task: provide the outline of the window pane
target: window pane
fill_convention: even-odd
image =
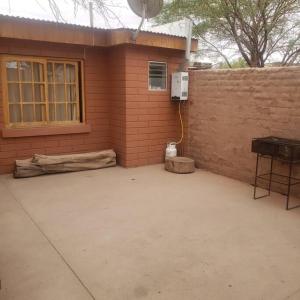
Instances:
[[[157,69],[153,69],[151,70],[150,71],[150,77],[157,77],[162,78],[166,76],[165,71],[163,70]]]
[[[16,104],[10,104],[9,107],[9,119],[10,123],[16,123],[21,122],[21,112],[20,105]]]
[[[55,81],[56,82],[64,82],[64,64],[60,63],[55,63],[54,65]]]
[[[166,64],[164,63],[150,63],[150,74],[158,75],[163,74],[161,75],[166,75]]]
[[[44,80],[43,64],[35,62],[33,62],[33,67],[34,81],[37,82],[43,82]]]
[[[55,101],[54,98],[55,100],[54,95],[54,86],[53,84],[49,84],[48,87],[48,98],[49,102],[53,102]]]
[[[78,89],[78,78],[76,62],[48,62],[44,65],[43,61],[31,61],[30,58],[23,58],[23,60],[13,61],[15,60],[5,62],[7,81],[9,112],[9,122],[14,123],[58,121],[74,121],[78,120],[79,109],[78,98],[79,98]]]
[[[66,82],[70,83],[70,82],[74,83],[75,81],[75,65],[70,64],[66,64]]]
[[[159,78],[150,78],[150,88],[153,89],[165,89],[166,87],[166,83],[165,79]]]
[[[11,61],[13,62],[7,62],[6,64],[7,76],[7,80],[10,81],[19,81],[18,66],[16,61]]]
[[[51,121],[55,121],[55,104],[49,104],[49,120]]]
[[[46,116],[45,109],[45,105],[35,105],[35,121],[39,122],[44,121],[46,120],[45,114]]]
[[[67,96],[67,102],[76,102],[76,85],[68,85],[66,86]]]
[[[53,63],[47,63],[47,76],[48,82],[53,82]]]
[[[45,88],[43,84],[34,84],[35,100],[35,102],[44,102],[45,100]]]
[[[77,104],[68,104],[67,120],[74,121],[78,120],[77,119]]]
[[[19,84],[17,83],[8,83],[8,99],[10,103],[19,102],[20,102],[20,95]]]
[[[65,113],[65,104],[57,104],[56,107],[56,121],[64,121],[66,120]]]
[[[56,84],[55,87],[55,101],[60,102],[64,102],[65,100],[65,85],[63,84]]]
[[[34,120],[34,106],[31,104],[26,104],[24,105],[23,106],[23,122],[33,122]]]
[[[23,102],[33,102],[33,101],[32,84],[30,83],[23,83],[22,85],[21,83],[22,98]]]
[[[21,65],[19,66],[20,70],[21,77],[21,81],[32,81],[32,75],[31,62],[22,61],[18,63]]]

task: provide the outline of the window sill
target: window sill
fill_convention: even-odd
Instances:
[[[15,128],[3,128],[2,131],[2,137],[5,138],[32,137],[35,136],[42,136],[59,135],[72,134],[87,133],[91,132],[91,128],[90,125],[86,124],[81,124],[79,125],[75,125],[57,126],[41,127],[21,128],[23,129]]]
[[[168,92],[168,89],[153,89],[149,88],[148,91],[151,92]]]

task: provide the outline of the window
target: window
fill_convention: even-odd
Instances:
[[[6,110],[5,116],[7,126],[38,125],[60,123],[79,123],[81,118],[80,108],[79,70],[80,66],[78,61],[65,61],[46,59],[20,57],[4,57],[3,61],[4,102]]]
[[[163,62],[149,62],[149,90],[166,90],[167,86],[167,64]]]

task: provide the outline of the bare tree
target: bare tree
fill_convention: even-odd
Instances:
[[[102,16],[105,22],[108,26],[110,25],[110,21],[115,20],[117,20],[119,24],[123,26],[123,25],[119,17],[115,12],[114,9],[118,7],[118,9],[121,5],[117,4],[112,0],[71,0],[73,4],[74,14],[75,16],[79,8],[88,10],[89,8],[89,3],[92,3],[94,8],[95,12]],[[48,3],[51,10],[54,16],[57,21],[64,21],[63,15],[59,6],[59,1],[57,0],[48,0]]]
[[[300,57],[300,9],[298,0],[187,0],[171,0],[165,6],[162,13],[157,20],[159,24],[178,20],[184,17],[188,17],[194,21],[194,35],[197,37],[212,51],[218,52],[230,66],[230,62],[221,45],[234,48],[250,67],[264,67],[266,62],[272,58],[274,59],[281,58],[281,65],[289,65],[298,62]]]

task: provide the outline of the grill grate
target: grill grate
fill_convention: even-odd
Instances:
[[[253,139],[252,144],[252,152],[257,153],[263,155],[267,155],[275,157],[283,160],[290,161],[300,161],[300,141],[298,140],[288,139],[270,136],[269,137],[257,138]]]

